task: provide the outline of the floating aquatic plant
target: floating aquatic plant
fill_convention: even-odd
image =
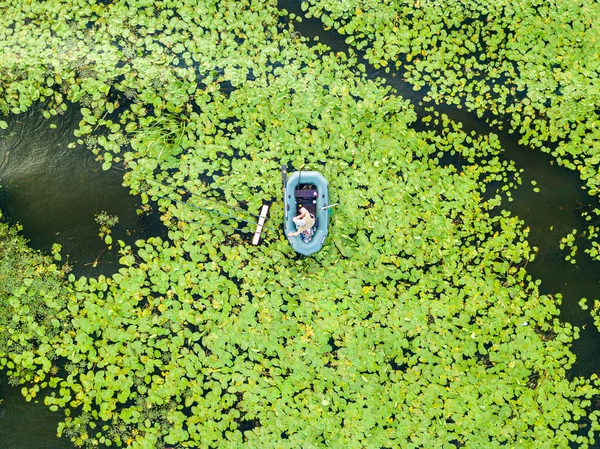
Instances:
[[[110,215],[105,211],[101,211],[95,215],[95,221],[100,225],[99,230],[99,235],[101,239],[103,239],[110,249],[112,246],[112,228],[119,223],[119,219],[117,215]]]
[[[528,0],[506,3],[491,1],[458,1],[382,2],[378,0],[351,0],[340,2],[309,0],[301,4],[309,17],[318,17],[328,29],[332,27],[347,36],[346,42],[364,51],[368,60],[377,67],[400,69],[403,77],[418,90],[426,89],[428,99],[438,103],[464,105],[497,126],[519,133],[522,143],[552,154],[560,164],[578,171],[590,190],[591,195],[597,196],[599,182],[598,163],[598,78],[597,37],[599,33],[600,6],[594,1],[566,1],[559,4],[542,4]]]
[[[64,284],[64,274],[50,258],[30,249],[25,239],[19,235],[19,227],[12,227],[0,220],[0,300],[2,304],[0,315],[0,367],[6,370],[12,384],[29,383],[29,387],[23,387],[24,396],[29,401],[36,397],[39,390],[48,387],[48,374],[52,369],[57,357],[52,341],[71,329],[66,306],[70,298],[69,288]]]
[[[577,251],[578,247],[575,240],[577,234],[577,230],[573,228],[573,230],[560,240],[560,244],[559,246],[562,251],[566,248],[569,250],[569,254],[565,258],[565,260],[570,261],[571,264],[576,264],[576,258],[575,258]]]
[[[596,327],[600,330],[600,301],[596,300],[594,300],[594,305],[591,311],[591,314],[594,320],[594,323]]]
[[[125,184],[144,204],[155,203],[169,229],[169,241],[153,237],[130,246],[118,241],[121,269],[112,277],[68,278],[46,303],[37,299],[47,284],[32,282],[32,289],[9,289],[1,300],[10,304],[12,339],[27,344],[7,347],[0,360],[23,385],[25,397],[34,398],[44,387],[44,402],[52,409],[66,412],[58,431],[83,447],[126,446],[133,448],[275,446],[355,447],[522,446],[589,444],[598,432],[598,416],[588,408],[599,391],[590,379],[566,379],[575,358],[568,347],[580,330],[558,320],[557,298],[541,294],[525,267],[535,256],[522,221],[499,208],[500,196],[485,199],[484,191],[492,183],[510,183],[511,169],[500,161],[498,138],[471,136],[442,116],[433,116],[447,130],[419,132],[412,128],[417,117],[408,102],[354,70],[356,55],[333,54],[324,46],[309,47],[283,22],[274,2],[154,2],[139,0],[108,4],[10,3],[11,13],[1,16],[2,49],[11,54],[1,64],[2,107],[18,111],[43,97],[53,109],[57,91],[82,110],[78,139],[93,137],[94,151],[108,167],[123,165]],[[237,219],[271,201],[270,222],[275,229],[282,218],[280,163],[321,170],[331,182],[332,199],[340,202],[332,221],[330,242],[312,259],[297,259],[281,233],[269,230],[262,246],[251,246]],[[31,324],[20,299],[23,295],[59,322],[59,328]],[[464,163],[440,165],[442,155],[460,154]],[[47,261],[39,264],[43,273],[54,266]],[[24,71],[23,59],[35,67]],[[24,331],[13,323],[28,323]]]

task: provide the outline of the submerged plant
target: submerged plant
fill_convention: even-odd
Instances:
[[[133,136],[131,142],[131,146],[133,150],[148,157],[154,158],[160,161],[166,159],[173,162],[189,144],[190,140],[186,137],[187,119],[183,119],[170,114],[164,114],[158,117],[140,118],[139,129],[129,128]]]
[[[25,239],[19,235],[19,227],[12,228],[2,220],[0,215],[0,305],[0,369],[6,370],[11,385],[17,385],[29,382],[32,386],[23,390],[25,398],[29,401],[36,397],[40,389],[48,387],[47,373],[57,356],[52,341],[72,329],[66,307],[69,300],[69,289],[64,283],[64,273],[53,263],[51,258],[29,248]]]

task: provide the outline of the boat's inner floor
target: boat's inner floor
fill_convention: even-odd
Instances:
[[[316,218],[315,227],[318,226],[316,205],[318,196],[318,191],[313,184],[300,184],[296,190],[294,195],[297,205],[301,204]]]

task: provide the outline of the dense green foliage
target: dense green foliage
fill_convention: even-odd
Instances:
[[[524,143],[551,153],[562,165],[578,170],[595,197],[599,189],[600,135],[599,121],[600,87],[599,76],[600,3],[590,0],[543,1],[537,0],[497,1],[493,0],[425,0],[407,1],[385,0],[307,0],[303,5],[312,16],[319,17],[327,27],[334,27],[340,32],[348,35],[347,42],[366,51],[367,58],[377,66],[400,68],[406,79],[418,89],[428,88],[428,96],[436,102],[462,104],[500,126],[504,124],[521,135]]]
[[[9,347],[1,362],[31,392],[42,380],[25,376],[28,369],[50,378],[45,404],[67,414],[59,430],[81,446],[182,447],[317,447],[346,448],[495,447],[588,446],[598,429],[598,413],[590,408],[599,391],[588,379],[567,380],[566,372],[575,360],[568,346],[579,330],[558,321],[557,298],[541,295],[524,267],[534,257],[522,222],[499,209],[500,195],[481,196],[491,182],[506,181],[510,168],[500,162],[498,140],[468,135],[445,117],[438,117],[445,130],[420,133],[411,128],[416,116],[407,102],[362,76],[351,56],[329,53],[325,46],[309,47],[283,22],[273,2],[204,2],[193,7],[182,1],[119,1],[106,5],[73,1],[32,3],[2,2],[13,13],[1,15],[0,108],[17,113],[43,98],[49,114],[61,113],[67,100],[77,103],[83,115],[77,137],[97,154],[106,170],[117,163],[125,169],[124,183],[146,203],[157,202],[169,232],[168,243],[155,237],[129,247],[119,241],[122,268],[112,277],[69,279],[59,308],[68,332],[42,328],[39,338],[49,342],[58,373],[42,360],[43,343],[28,349]],[[320,170],[328,179],[336,203],[328,244],[313,258],[296,258],[279,228],[282,216],[279,165],[291,159],[296,166]],[[255,212],[263,201],[274,201],[263,245],[253,247],[225,204]],[[457,152],[465,157],[463,166],[439,166],[440,155]],[[15,302],[14,319],[25,319],[28,309]],[[1,301],[15,301],[12,289]]]
[[[35,397],[41,386],[43,389],[47,384],[46,378],[49,372],[56,373],[56,367],[51,366],[56,357],[54,341],[63,333],[71,329],[70,321],[64,318],[68,315],[66,305],[69,299],[68,290],[64,285],[63,274],[50,258],[30,249],[25,239],[19,235],[17,226],[12,228],[2,220],[0,216],[0,366],[11,368],[13,375],[31,383],[31,389],[24,388],[24,394],[28,400]],[[38,371],[34,367],[41,367]]]

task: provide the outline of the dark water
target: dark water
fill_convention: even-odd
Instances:
[[[587,206],[600,207],[598,200],[587,194],[577,172],[558,166],[549,155],[520,146],[516,136],[495,130],[495,134],[499,136],[506,158],[515,162],[516,167],[524,169],[520,175],[523,183],[512,193],[513,201],[504,203],[503,207],[522,219],[530,230],[528,241],[539,249],[534,262],[528,264],[527,269],[534,279],[541,279],[540,292],[546,294],[562,293],[561,319],[581,328],[580,338],[573,343],[572,350],[578,357],[569,375],[590,377],[593,373],[600,374],[600,335],[588,310],[583,310],[579,305],[580,298],[587,298],[590,307],[595,299],[600,299],[600,263],[592,260],[583,250],[585,239],[578,239],[577,264],[564,260],[568,250],[560,250],[560,239],[575,229],[580,237],[589,224],[581,215],[581,210]],[[437,107],[438,111],[446,113],[455,120],[461,122],[465,131],[474,131],[480,135],[492,132],[488,125],[476,117],[461,110]],[[536,186],[540,192],[533,191]]]
[[[114,250],[109,252],[97,234],[99,226],[94,220],[94,215],[103,210],[120,218],[113,232],[114,240],[121,239],[129,242],[152,235],[165,235],[156,215],[144,218],[137,215],[138,199],[121,186],[121,172],[114,170],[103,172],[92,154],[80,145],[70,150],[67,145],[76,140],[72,133],[80,121],[77,109],[72,107],[65,115],[46,120],[35,110],[9,119],[10,127],[0,133],[0,208],[10,221],[21,223],[32,247],[48,252],[53,243],[61,243],[75,274],[94,276],[113,273],[117,268],[118,253]],[[463,124],[463,129],[481,134],[495,133],[499,135],[506,158],[514,161],[518,168],[523,168],[523,183],[513,194],[514,201],[503,206],[523,219],[530,228],[529,242],[539,248],[536,260],[526,267],[532,276],[542,280],[541,289],[543,293],[562,293],[564,300],[561,309],[562,319],[583,328],[580,339],[572,345],[578,361],[570,374],[588,376],[593,373],[600,373],[600,336],[587,312],[578,307],[579,298],[585,297],[591,300],[600,296],[600,266],[580,251],[577,266],[566,262],[558,246],[559,240],[573,229],[583,230],[586,224],[579,214],[580,207],[593,201],[584,191],[576,173],[553,164],[549,156],[521,147],[514,136],[492,129],[475,115],[453,107],[435,106],[436,110]],[[0,382],[0,449],[70,449],[74,446],[65,439],[56,438],[56,426],[62,415],[49,411],[43,404],[24,401],[18,387],[9,387],[5,375]],[[375,70],[363,59],[369,77],[381,77],[403,97],[411,100],[419,116],[429,115],[424,110],[424,92],[415,92],[410,85],[401,79],[401,74]],[[321,21],[305,19],[295,28],[307,37],[316,37],[335,51],[349,51],[344,38],[334,31],[323,31]],[[280,0],[280,6],[303,17],[299,0]],[[536,181],[539,193],[533,191],[532,180]]]
[[[584,242],[580,241],[576,266],[565,260],[566,252],[559,248],[560,239],[576,228],[580,237],[588,224],[581,216],[582,207],[600,207],[600,202],[586,193],[577,172],[558,166],[549,155],[524,147],[518,143],[518,137],[491,127],[474,113],[448,105],[433,105],[425,100],[426,90],[415,91],[410,84],[402,80],[402,72],[378,70],[371,66],[360,51],[354,51],[365,68],[369,78],[381,78],[403,98],[410,100],[419,118],[430,115],[424,108],[433,106],[438,113],[444,113],[454,121],[462,124],[462,129],[480,135],[495,134],[499,137],[506,159],[514,161],[517,168],[523,170],[520,176],[523,182],[512,194],[513,202],[505,202],[502,206],[523,220],[530,229],[528,240],[530,244],[539,248],[535,261],[528,264],[527,269],[534,279],[541,279],[540,291],[545,294],[562,293],[561,319],[574,325],[581,327],[580,338],[573,343],[572,349],[578,358],[569,375],[589,377],[593,373],[600,374],[600,335],[588,310],[584,312],[578,304],[581,298],[588,298],[588,305],[592,305],[595,298],[600,299],[600,263],[592,260],[582,249]],[[334,52],[349,52],[349,47],[345,42],[345,37],[333,30],[324,30],[320,20],[306,18],[301,8],[302,0],[279,0],[279,7],[303,18],[300,23],[294,22],[294,28],[304,36],[315,39],[331,47]],[[539,193],[534,191],[534,187],[539,187]]]
[[[47,120],[34,108],[24,114],[7,118],[9,128],[0,132],[0,207],[7,221],[23,225],[23,233],[33,248],[48,252],[54,242],[63,246],[63,260],[71,264],[75,275],[97,276],[101,274],[109,275],[118,269],[118,253],[115,245],[111,252],[98,235],[100,226],[95,222],[95,214],[104,211],[119,217],[119,224],[113,228],[114,243],[118,238],[131,245],[137,238],[146,238],[152,235],[164,235],[165,231],[156,215],[141,217],[135,214],[140,202],[122,186],[122,172],[117,170],[103,171],[91,152],[82,146],[69,149],[67,144],[77,141],[72,132],[78,128],[80,117],[77,109],[73,107],[64,115]],[[66,438],[56,438],[56,430],[61,412],[53,413],[42,403],[26,402],[22,396],[19,387],[10,387],[5,376],[0,378],[0,449],[65,449],[74,447]]]
[[[9,118],[10,127],[0,133],[0,209],[9,221],[22,223],[23,234],[34,248],[49,252],[53,243],[61,244],[75,275],[85,275],[112,274],[118,267],[118,253],[114,248],[111,252],[99,235],[99,224],[95,222],[95,215],[102,211],[118,216],[119,222],[113,229],[113,242],[119,239],[129,242],[163,231],[156,215],[140,217],[135,211],[139,206],[139,200],[122,187],[122,172],[115,170],[103,171],[100,164],[89,150],[80,144],[68,149],[69,143],[77,141],[72,132],[78,128],[80,116],[77,108],[72,107],[63,115],[46,120],[35,108],[21,115]]]
[[[9,386],[5,375],[1,375],[0,380],[0,435],[0,449],[73,449],[74,445],[64,438],[56,438],[56,431],[58,424],[62,417],[62,413],[50,411],[42,402],[26,402],[20,392],[20,388]]]

